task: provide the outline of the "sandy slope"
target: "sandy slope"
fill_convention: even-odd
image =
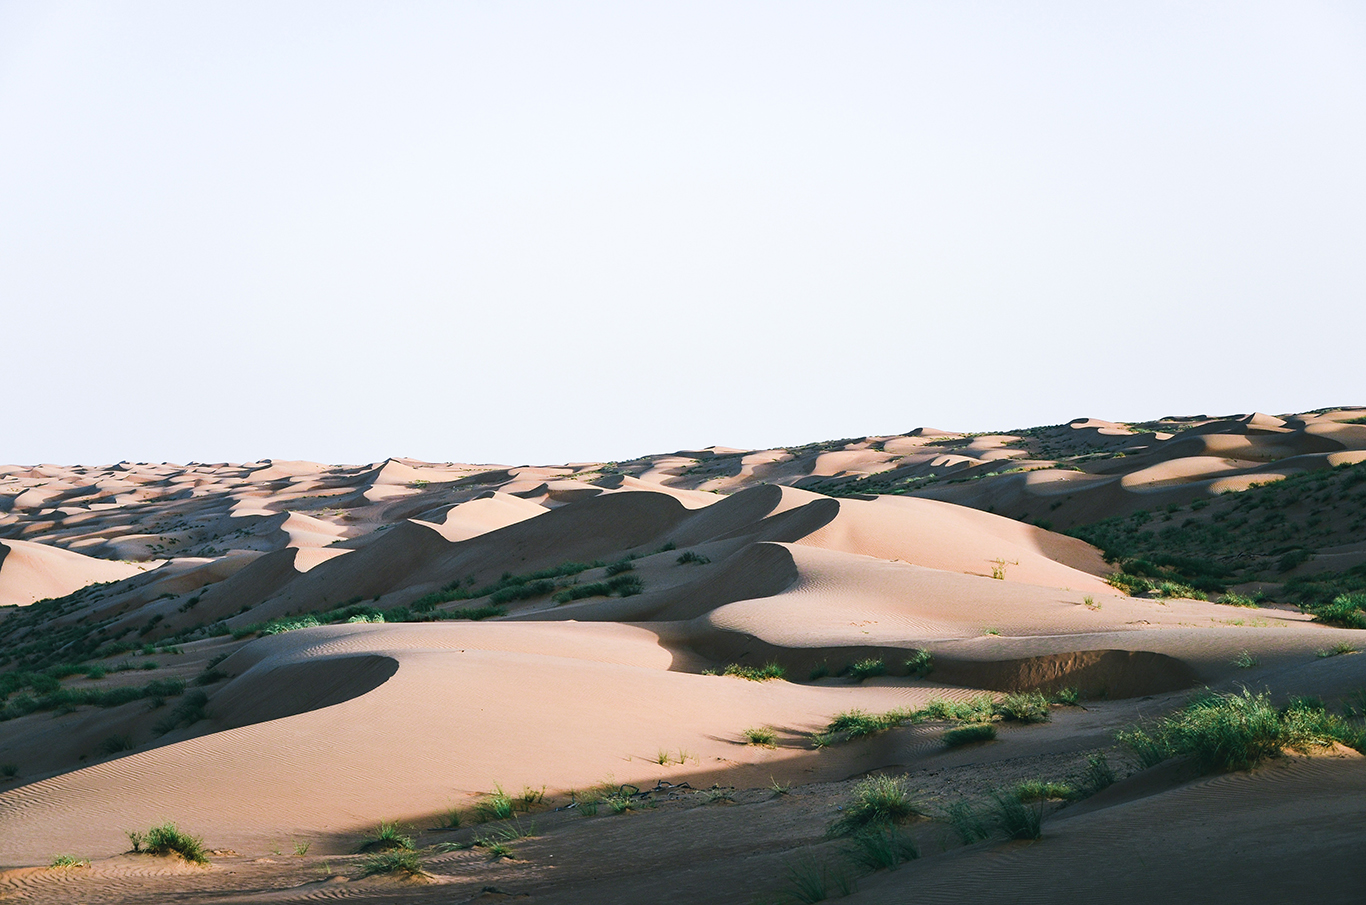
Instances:
[[[794,859],[838,857],[823,829],[847,799],[849,781],[873,769],[905,774],[930,803],[1033,776],[1075,775],[1088,752],[1112,747],[1113,731],[1178,705],[1189,688],[1249,686],[1339,701],[1366,684],[1366,655],[1318,656],[1340,642],[1358,646],[1359,632],[1324,627],[1287,608],[1251,610],[1201,601],[1127,598],[1103,581],[1108,566],[1086,543],[996,513],[1034,508],[1075,519],[1352,457],[1366,449],[1365,428],[1344,412],[1127,426],[1087,419],[1033,433],[969,437],[936,431],[779,451],[689,450],[628,464],[506,468],[393,460],[343,468],[303,462],[0,469],[0,602],[24,603],[117,579],[64,603],[51,626],[23,629],[12,644],[88,624],[97,639],[176,647],[102,657],[108,676],[63,678],[64,686],[114,688],[160,678],[203,679],[209,717],[160,735],[153,727],[182,699],[31,713],[0,722],[0,762],[19,769],[0,789],[0,895],[31,901],[474,900],[488,884],[539,902],[752,901],[780,890]],[[1316,901],[1351,901],[1365,829],[1350,803],[1366,788],[1360,757],[1290,759],[1252,774],[1199,780],[1147,773],[1053,816],[1040,844],[945,845],[942,821],[915,827],[927,858],[863,880],[854,901],[977,899],[1081,901],[1121,888],[1132,901],[1200,893],[1221,902],[1254,898],[1314,855],[1320,860]],[[688,782],[692,789],[660,792],[657,810],[591,819],[550,810],[517,861],[489,863],[476,851],[424,852],[427,883],[358,878],[357,839],[384,818],[427,828],[450,802],[468,807],[494,789],[546,788],[554,802],[608,779],[615,785]],[[998,742],[949,751],[935,723],[819,750],[808,738],[840,710],[920,706],[932,698],[1071,685],[1096,695],[1084,708],[1058,709],[1046,726],[1003,726]],[[548,593],[507,602],[508,615],[486,621],[327,625],[258,637],[248,630],[262,621],[351,604],[391,613],[452,585],[470,592],[510,575],[581,562],[582,569],[553,579],[558,590],[600,581],[625,557],[641,593],[556,603]],[[1037,468],[923,490],[928,496],[832,497],[793,485],[883,475]],[[171,818],[225,852],[206,870],[125,854],[125,832]],[[773,661],[787,668],[788,681],[754,682],[704,672]],[[839,673],[860,659],[881,658],[890,674],[860,683]],[[97,860],[84,872],[40,868],[61,851]],[[917,650],[934,655],[930,679],[907,677],[904,662]],[[776,748],[743,744],[744,729],[774,726]],[[1087,472],[1050,467],[1060,453],[1082,455]],[[488,603],[474,595],[438,605],[439,613]],[[127,735],[133,750],[101,754],[108,739]],[[14,623],[42,607],[4,610],[0,627]],[[307,857],[279,857],[298,839],[311,843]],[[123,660],[156,662],[156,669],[112,671]],[[788,796],[762,791],[775,779],[798,786]]]

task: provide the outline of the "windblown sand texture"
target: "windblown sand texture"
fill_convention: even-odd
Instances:
[[[1204,499],[1285,477],[1366,460],[1366,409],[1294,415],[1172,418],[1138,426],[1093,420],[979,437],[929,430],[775,450],[688,450],[626,462],[519,468],[395,460],[355,467],[293,462],[0,467],[0,632],[42,598],[67,598],[45,621],[8,635],[11,648],[52,635],[152,646],[98,659],[107,675],[63,677],[63,688],[117,688],[176,678],[207,694],[206,717],[160,732],[180,698],[30,713],[0,722],[0,763],[18,767],[0,788],[0,900],[44,902],[479,901],[518,897],[530,902],[753,902],[780,898],[794,865],[838,860],[843,843],[824,838],[854,779],[876,771],[906,776],[928,807],[1030,778],[1076,779],[1091,752],[1105,750],[1126,780],[1055,813],[1039,843],[959,843],[939,820],[913,825],[924,858],[862,878],[850,901],[1169,901],[1173,899],[1355,902],[1366,876],[1366,762],[1349,748],[1291,757],[1249,773],[1192,779],[1169,765],[1140,772],[1113,744],[1113,731],[1179,706],[1193,688],[1253,688],[1338,700],[1366,684],[1366,655],[1317,656],[1340,642],[1366,649],[1363,633],[1320,625],[1291,605],[1248,609],[1199,600],[1126,596],[1104,580],[1114,570],[1090,544],[1052,530]],[[996,742],[949,750],[933,721],[822,749],[809,741],[837,712],[923,706],[932,699],[1068,686],[1091,695],[1040,725],[1001,724]],[[557,602],[549,592],[504,602],[506,614],[477,621],[350,622],[258,635],[248,627],[349,605],[396,612],[455,584],[470,594],[501,579],[573,563],[598,564],[548,580],[557,592],[608,580],[626,559],[640,593]],[[513,858],[490,861],[481,848],[431,847],[470,840],[481,829],[433,830],[448,805],[470,811],[495,789],[546,791]],[[418,837],[424,878],[360,877],[358,846],[380,821],[400,821]],[[207,868],[130,852],[126,833],[171,819],[216,850]],[[651,807],[585,817],[570,794],[602,785],[657,789]],[[1366,536],[1345,520],[1317,565],[1366,562]],[[710,672],[772,663],[785,667],[788,680],[757,682]],[[883,659],[889,674],[859,682],[841,672],[866,658]],[[917,679],[903,665],[920,650],[933,655],[935,671]],[[435,604],[436,616],[490,603],[472,595]],[[774,727],[775,747],[745,744],[744,729]],[[90,867],[47,868],[59,853],[92,860]]]

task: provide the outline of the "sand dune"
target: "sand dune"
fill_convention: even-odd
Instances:
[[[97,559],[38,543],[12,540],[0,542],[0,606],[27,605],[39,599],[61,597],[89,584],[123,579],[139,573],[140,569],[135,565]]]
[[[1122,560],[1047,525],[1088,525],[1116,517],[1158,537],[1238,524],[1297,553],[1276,577],[1332,581],[1366,561],[1356,469],[1366,459],[1366,410],[1186,418],[1128,425],[1092,419],[1010,433],[969,435],[931,429],[767,451],[714,447],[612,463],[506,467],[393,459],[354,467],[295,462],[0,467],[0,605],[10,690],[0,722],[0,802],[0,897],[20,901],[467,901],[519,895],[536,902],[749,902],[779,897],[796,864],[849,864],[848,844],[825,836],[864,774],[901,775],[933,818],[907,824],[924,857],[892,871],[865,872],[849,901],[946,901],[969,897],[1068,902],[1189,897],[1235,902],[1298,889],[1284,879],[1313,862],[1315,901],[1352,902],[1364,877],[1353,854],[1366,836],[1353,804],[1366,788],[1366,759],[1344,748],[1279,759],[1253,772],[1195,779],[1177,761],[1146,771],[1114,741],[1116,731],[1179,707],[1193,690],[1267,689],[1280,702],[1311,694],[1337,709],[1366,684],[1360,631],[1321,624],[1285,601],[1257,609],[1182,596],[1127,596],[1106,581]],[[922,707],[933,699],[1078,688],[1079,706],[1054,705],[1041,726],[999,721],[996,742],[948,748],[944,721],[926,720],[842,744],[816,738],[838,712]],[[958,844],[942,809],[1034,777],[1079,782],[1090,754],[1105,751],[1121,781],[1082,802],[1051,804],[1041,842]],[[510,860],[465,845],[487,829],[432,830],[445,807],[471,809],[495,789],[546,791]],[[360,838],[381,820],[400,820],[416,835],[426,880],[361,877]],[[206,869],[128,852],[126,832],[171,818],[219,851]],[[1236,509],[1244,489],[1306,474],[1305,492],[1283,505]],[[622,815],[584,816],[582,791],[602,784],[643,790]],[[718,672],[771,664],[785,669],[784,680],[752,681]],[[60,852],[94,860],[87,868],[43,868]],[[773,747],[746,743],[746,729],[773,731]],[[929,654],[933,671],[917,677],[908,663]],[[310,613],[338,623],[295,628]],[[878,663],[863,680],[850,667]]]

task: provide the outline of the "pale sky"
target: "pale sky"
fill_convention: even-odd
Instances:
[[[0,462],[237,461],[268,457],[356,463],[396,456],[513,464],[612,459],[707,445],[762,447],[931,427],[998,430],[1089,416],[1138,420],[1173,414],[1284,411],[1366,402],[1366,3],[908,3],[678,3],[0,2],[0,352],[8,414],[0,430]]]

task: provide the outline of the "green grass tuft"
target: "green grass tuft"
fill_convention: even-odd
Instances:
[[[921,649],[916,651],[905,662],[905,666],[909,674],[917,678],[925,678],[934,671],[934,659],[930,651]]]
[[[1253,694],[1245,690],[1239,694],[1210,695],[1191,702],[1181,711],[1149,726],[1118,733],[1117,739],[1136,754],[1143,766],[1151,766],[1173,756],[1190,756],[1201,774],[1248,770],[1286,748],[1304,751],[1338,742],[1360,750],[1366,746],[1363,730],[1324,710],[1302,705],[1279,711],[1271,705],[1268,694]]]
[[[1035,840],[1041,838],[1041,828],[1043,815],[1044,801],[1039,799],[1032,807],[1013,794],[999,792],[993,795],[995,802],[994,815],[1000,828],[1008,838],[1019,840]]]
[[[872,870],[889,869],[894,870],[902,863],[919,858],[919,851],[912,839],[893,825],[880,825],[867,828],[853,836],[854,848],[850,854],[857,864]]]
[[[1083,786],[1087,793],[1093,794],[1113,784],[1117,778],[1104,753],[1099,752],[1088,756],[1088,763],[1083,775]]]
[[[1004,719],[1030,724],[1050,721],[1049,700],[1040,692],[1008,693],[995,705],[994,712]]]
[[[164,855],[177,854],[189,863],[204,864],[208,862],[202,839],[181,831],[174,823],[168,822],[151,828],[140,839],[143,852],[154,855]],[[137,851],[138,847],[136,843],[133,850]]]
[[[907,821],[924,813],[913,801],[904,778],[879,775],[866,778],[856,785],[853,791],[853,799],[844,809],[843,813],[829,828],[830,835],[847,836],[869,827],[886,826]]]
[[[882,658],[869,658],[850,665],[847,670],[848,674],[857,681],[861,682],[868,678],[882,676],[887,673],[887,666]]]
[[[423,874],[419,858],[416,852],[409,850],[393,850],[372,855],[363,862],[361,877],[380,875],[402,874],[415,877]]]
[[[83,868],[91,866],[89,859],[80,859],[70,855],[63,854],[55,857],[49,865],[50,868]]]
[[[998,734],[995,726],[988,723],[966,725],[950,730],[944,734],[944,742],[950,747],[959,747],[969,744],[994,740]]]
[[[1011,792],[1019,801],[1027,803],[1052,800],[1067,800],[1076,797],[1076,791],[1068,784],[1041,780],[1028,780],[1018,784]]]
[[[742,733],[748,745],[766,747],[775,747],[778,734],[770,727],[752,727],[745,729]]]
[[[360,852],[367,852],[403,850],[410,851],[414,849],[415,845],[413,838],[403,832],[400,826],[394,822],[381,822],[374,833],[361,845]]]
[[[770,662],[762,666],[756,667],[732,663],[725,667],[723,675],[737,677],[753,681],[763,681],[777,679],[782,680],[785,676],[785,668],[775,662]]]

